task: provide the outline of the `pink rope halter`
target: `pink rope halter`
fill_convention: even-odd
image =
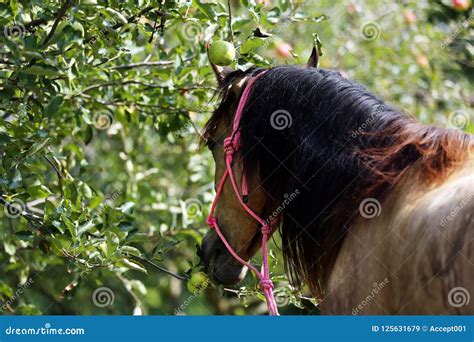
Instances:
[[[232,131],[229,137],[224,140],[224,148],[226,157],[226,169],[219,183],[209,216],[206,221],[210,228],[215,230],[219,237],[233,257],[240,263],[252,270],[259,279],[261,288],[263,289],[270,315],[279,315],[275,299],[273,293],[273,284],[270,278],[270,274],[268,260],[268,254],[267,241],[272,231],[271,225],[274,221],[269,224],[252,211],[245,202],[248,195],[248,189],[245,174],[243,173],[241,186],[242,192],[241,196],[232,171],[232,162],[234,153],[240,148],[240,135],[239,126],[243,111],[253,84],[257,79],[263,75],[266,71],[264,71],[249,80],[241,96],[234,118]],[[227,177],[229,177],[236,196],[242,206],[247,212],[251,216],[261,225],[262,241],[262,270],[260,272],[248,262],[244,260],[234,251],[225,238],[220,229],[214,216],[214,211]]]

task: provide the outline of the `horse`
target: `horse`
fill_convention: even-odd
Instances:
[[[474,137],[456,128],[446,128],[423,124],[370,92],[363,86],[342,76],[338,71],[317,67],[314,49],[306,66],[278,66],[270,68],[254,82],[239,125],[240,145],[232,164],[233,175],[239,185],[245,175],[248,186],[248,205],[255,213],[274,222],[271,233],[278,232],[281,236],[285,272],[296,290],[307,288],[317,300],[322,314],[364,315],[369,314],[474,314],[474,301],[469,298],[474,292]],[[206,124],[202,136],[203,143],[211,150],[215,164],[216,186],[225,171],[224,138],[230,134],[235,111],[245,85],[263,69],[256,67],[243,71],[211,64],[218,82],[219,105]],[[257,252],[262,236],[256,221],[246,213],[236,197],[228,181],[223,187],[215,211],[216,219],[225,238],[241,259],[248,260]],[[246,269],[234,259],[214,230],[210,230],[197,251],[212,280],[220,284],[236,284],[245,277]]]

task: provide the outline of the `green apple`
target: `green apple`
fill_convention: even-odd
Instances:
[[[209,50],[209,57],[212,63],[221,66],[226,66],[230,64],[234,61],[235,57],[235,50],[234,46],[230,43],[222,40],[218,40],[211,43]]]
[[[206,288],[209,284],[209,280],[206,274],[202,272],[195,272],[197,273],[193,273],[187,283],[187,288],[190,292],[194,293],[199,292]]]

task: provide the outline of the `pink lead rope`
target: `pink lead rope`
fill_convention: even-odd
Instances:
[[[234,118],[233,127],[230,136],[224,140],[224,148],[226,156],[226,169],[219,183],[209,216],[206,221],[210,228],[215,230],[219,237],[233,257],[240,263],[254,272],[259,279],[260,285],[263,289],[270,315],[279,315],[275,299],[273,293],[273,284],[270,278],[270,274],[268,260],[268,254],[267,241],[272,231],[271,225],[273,222],[269,224],[262,219],[249,208],[243,199],[247,197],[248,193],[246,178],[244,172],[242,175],[242,192],[243,196],[241,196],[232,171],[232,162],[234,153],[240,148],[240,133],[239,129],[242,113],[246,103],[253,84],[257,79],[263,75],[266,71],[264,71],[249,80],[242,94]],[[242,206],[247,212],[251,216],[262,226],[261,230],[262,236],[262,270],[260,272],[248,262],[242,259],[233,249],[229,244],[223,235],[218,225],[214,216],[214,211],[227,177],[229,177],[236,196]]]

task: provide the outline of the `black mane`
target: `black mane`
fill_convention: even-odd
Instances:
[[[384,102],[359,84],[346,79],[335,70],[283,66],[270,69],[255,83],[244,111],[241,123],[242,152],[246,173],[258,172],[264,189],[268,194],[267,211],[261,215],[266,218],[287,196],[298,190],[299,194],[285,207],[282,218],[281,227],[284,254],[288,273],[296,286],[306,281],[314,291],[321,291],[337,255],[344,236],[356,216],[359,204],[365,198],[381,198],[403,175],[417,161],[426,180],[435,180],[446,174],[448,168],[460,159],[471,138],[463,132],[422,125]],[[252,69],[246,72],[236,71],[227,76],[220,88],[222,103],[206,127],[206,135],[211,135],[220,119],[229,119],[229,105],[238,101],[228,89],[230,84],[245,75],[258,73],[260,69]],[[292,121],[290,126],[277,130],[271,116],[278,111]]]

